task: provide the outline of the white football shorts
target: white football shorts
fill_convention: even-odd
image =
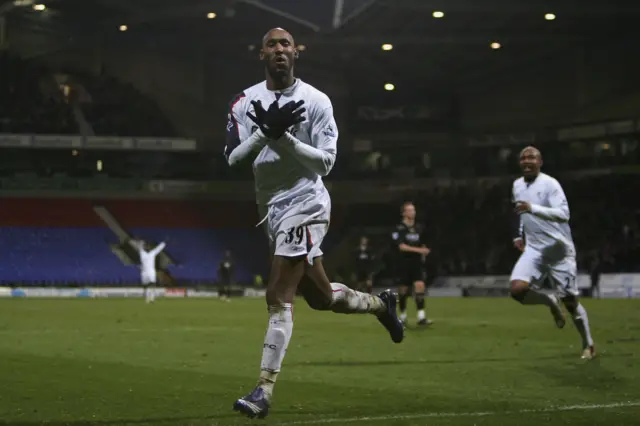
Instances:
[[[153,271],[143,271],[141,274],[141,281],[142,285],[147,285],[156,283],[156,272],[155,270]]]
[[[577,284],[577,266],[575,257],[566,257],[556,261],[551,261],[544,258],[540,252],[530,249],[525,249],[514,266],[511,276],[510,281],[519,280],[527,282],[536,287],[541,286],[545,278],[549,278],[556,291],[560,297],[569,296],[579,296],[579,291]]]
[[[272,254],[287,257],[295,257],[306,255],[307,262],[312,265],[313,259],[322,255],[321,245],[328,231],[331,205],[329,193],[323,193],[318,196],[306,197],[302,200],[295,199],[272,205],[260,212],[263,218],[264,228],[269,240]]]

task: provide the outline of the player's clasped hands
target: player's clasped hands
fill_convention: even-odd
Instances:
[[[521,252],[523,252],[525,247],[524,241],[522,238],[518,238],[514,240],[514,247]]]
[[[517,201],[514,209],[515,213],[520,214],[531,212],[531,204],[527,202],[521,201]]]
[[[306,117],[303,115],[306,109],[302,107],[305,101],[291,101],[279,108],[278,102],[274,101],[266,111],[260,101],[251,101],[255,111],[255,115],[248,112],[247,115],[251,120],[259,126],[261,130],[268,138],[276,140],[280,138],[288,128],[306,120]]]

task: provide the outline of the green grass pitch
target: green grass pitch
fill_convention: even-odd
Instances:
[[[227,304],[215,299],[165,299],[148,306],[141,300],[62,300],[0,299],[0,425],[226,425],[262,424],[271,425],[500,425],[640,425],[640,300],[584,300],[600,356],[592,361],[580,360],[580,339],[570,320],[564,330],[557,330],[546,307],[523,307],[508,299],[472,299],[428,299],[428,315],[437,322],[428,330],[408,329],[405,342],[396,346],[373,316],[347,315],[311,311],[301,300],[296,304],[294,332],[275,392],[271,416],[263,421],[244,419],[230,409],[234,400],[252,389],[257,379],[267,315],[263,300],[238,298]]]

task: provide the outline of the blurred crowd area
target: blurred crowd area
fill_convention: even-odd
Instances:
[[[73,177],[88,177],[95,176],[121,178],[162,179],[185,179],[197,181],[252,180],[251,160],[232,168],[227,165],[220,149],[215,151],[173,152],[42,149],[35,150],[6,148],[0,158],[0,174],[6,176],[17,174],[28,174],[45,177],[55,174]],[[520,146],[499,147],[491,146],[466,146],[461,143],[424,148],[404,149],[401,156],[392,148],[364,154],[351,152],[347,149],[340,151],[334,168],[326,180],[408,180],[418,178],[448,178],[471,179],[478,177],[513,175],[519,173],[518,158]],[[544,159],[544,171],[555,174],[578,170],[623,168],[640,164],[640,135],[630,135],[605,142],[595,140],[572,143],[544,142],[535,145],[542,151]],[[578,146],[581,154],[570,155],[571,145]],[[385,158],[384,165],[378,164]]]
[[[23,61],[0,50],[0,132],[13,133],[32,133],[65,134],[77,133],[78,129],[73,117],[72,110],[62,99],[61,92],[53,90],[49,91],[45,87],[48,74],[46,70],[40,67],[28,65]],[[55,87],[54,81],[50,79],[50,84]]]
[[[172,125],[155,102],[131,86],[104,75],[94,75],[68,70],[55,73],[0,52],[0,133],[80,134],[82,127],[97,135],[174,137]],[[413,197],[422,221],[426,224],[428,244],[434,249],[427,262],[432,276],[443,275],[503,274],[509,272],[518,254],[512,246],[510,184],[487,187],[451,187]],[[0,177],[52,178],[182,179],[200,181],[251,180],[251,163],[232,169],[227,166],[220,146],[218,150],[203,152],[158,152],[3,148],[0,158]],[[579,268],[584,271],[640,271],[639,232],[640,203],[637,196],[640,181],[637,174],[612,174],[588,179],[562,181],[571,206],[574,237],[578,250]],[[461,140],[455,143],[421,145],[362,153],[341,150],[335,167],[327,180],[376,180],[406,183],[418,178],[451,178],[472,180],[477,177],[514,175],[518,173],[518,155],[521,145],[485,146],[468,146]],[[547,141],[536,142],[544,157],[544,171],[552,175],[574,170],[599,169],[614,172],[629,172],[629,166],[640,165],[640,134],[569,142]],[[372,240],[382,258],[389,247],[388,234],[399,219],[395,204],[349,205],[348,229],[371,227],[378,229]]]
[[[34,63],[17,58],[4,51],[0,51],[0,127],[0,133],[73,134],[80,134],[82,127],[92,134],[107,136],[144,136],[169,137],[175,135],[172,126],[155,101],[141,93],[128,83],[121,82],[105,74],[96,75],[74,70],[52,71]]]
[[[155,101],[129,84],[110,77],[106,69],[97,75],[75,70],[49,70],[31,61],[25,61],[0,51],[0,133],[31,133],[172,138],[176,134],[171,123]],[[134,152],[47,150],[4,150],[0,163],[0,174],[29,173],[44,176],[59,174],[74,176],[106,175],[110,177],[160,179],[220,180],[247,179],[251,174],[251,163],[230,169],[222,155],[224,128],[220,128],[219,146],[212,146],[205,152]],[[469,147],[469,137],[461,135],[442,144],[416,140],[415,144],[396,149],[392,146],[367,152],[355,152],[350,149],[354,136],[345,131],[341,137],[339,157],[329,179],[384,179],[422,177],[467,178],[517,173],[518,154],[523,144],[499,144]],[[640,133],[562,142],[555,140],[536,140],[535,144],[543,152],[546,170],[552,173],[570,170],[640,164]]]

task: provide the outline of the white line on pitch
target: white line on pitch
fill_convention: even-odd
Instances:
[[[133,328],[129,327],[123,328],[93,329],[83,330],[85,329],[34,329],[28,330],[12,329],[0,330],[0,335],[34,335],[56,333],[68,334],[77,333],[91,334],[112,333],[136,333],[140,332],[149,333],[180,332],[206,332],[230,329],[228,326],[205,326],[203,327],[184,327],[162,328]]]
[[[604,404],[591,404],[577,405],[559,406],[537,409],[524,409],[515,411],[459,412],[438,412],[414,414],[405,414],[382,416],[354,417],[346,418],[332,418],[296,421],[279,423],[277,424],[282,426],[347,423],[369,422],[376,421],[390,421],[435,418],[476,417],[481,417],[497,415],[531,414],[540,413],[549,413],[571,411],[581,411],[605,409],[635,407],[640,406],[640,401],[623,402]]]

